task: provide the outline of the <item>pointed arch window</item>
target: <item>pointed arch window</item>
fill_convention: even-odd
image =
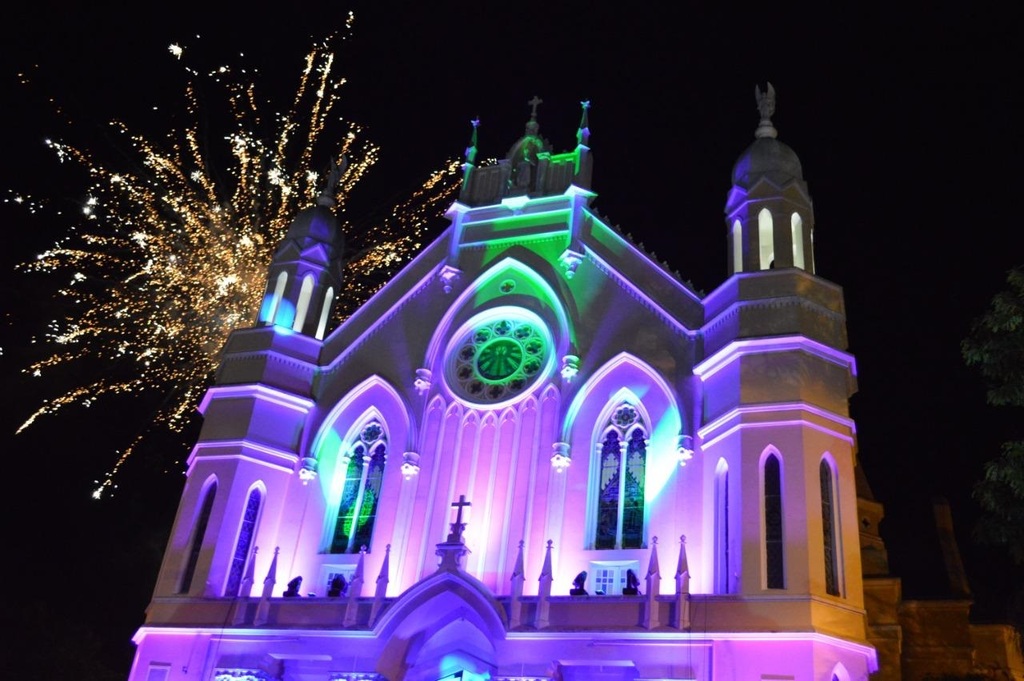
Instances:
[[[268,292],[264,300],[261,312],[261,321],[271,325],[276,322],[276,318],[285,290],[287,283],[287,273],[282,271],[278,275],[272,292]]]
[[[330,553],[357,553],[362,546],[370,546],[373,528],[377,513],[387,453],[387,437],[383,427],[379,421],[373,420],[363,426],[358,436],[341,459],[341,463],[345,470],[343,487],[330,548]]]
[[[835,500],[832,468],[827,460],[823,459],[820,464],[819,471],[821,495],[821,504],[823,535],[825,580],[827,593],[836,596],[840,595],[838,572]]]
[[[729,580],[729,533],[728,516],[729,512],[728,487],[728,464],[722,459],[718,465],[715,475],[714,501],[715,507],[714,525],[715,585],[715,592],[721,594],[729,593],[730,589]]]
[[[770,269],[774,267],[774,234],[772,213],[766,208],[762,208],[758,215],[759,266],[761,270]]]
[[[763,463],[764,493],[764,545],[766,573],[766,587],[770,589],[785,589],[784,574],[783,516],[781,484],[781,462],[775,454],[769,454]]]
[[[243,515],[238,537],[230,568],[225,595],[229,597],[234,597],[238,596],[246,565],[251,555],[252,542],[254,537],[262,498],[262,494],[259,489],[253,489],[249,495]]]
[[[732,227],[732,244],[733,266],[733,273],[743,272],[742,250],[743,252],[742,233],[742,226],[740,220],[735,220]]]
[[[217,482],[212,482],[205,491],[201,508],[195,525],[190,540],[186,563],[179,585],[178,593],[188,593],[191,587],[210,517],[214,499],[217,489]]]
[[[314,283],[314,279],[311,274],[307,274],[303,279],[297,304],[295,318],[292,327],[294,331],[301,332],[309,309]]]
[[[644,493],[647,451],[646,429],[642,419],[635,407],[626,402],[615,409],[604,429],[599,448],[596,529],[594,543],[594,549],[642,548],[644,543]]]
[[[328,287],[324,297],[323,304],[315,337],[319,340],[323,339],[329,319],[334,297],[334,292],[333,287]]]
[[[791,216],[791,233],[793,257],[793,266],[800,268],[805,268],[805,263],[802,219],[798,212],[793,212]]]

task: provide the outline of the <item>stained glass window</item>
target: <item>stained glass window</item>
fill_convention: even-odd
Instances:
[[[179,593],[188,593],[191,586],[210,516],[217,487],[216,483],[212,483],[206,491],[201,509],[191,537],[190,546],[186,564],[178,590]]]
[[[646,462],[646,440],[642,420],[633,405],[623,404],[613,412],[600,445],[598,468],[597,512],[595,528],[594,549],[642,548],[644,539],[644,493]]]
[[[820,477],[822,524],[823,529],[824,561],[826,588],[828,594],[838,596],[839,592],[837,566],[836,544],[832,470],[828,462],[823,460],[819,467]]]
[[[784,588],[783,552],[783,522],[780,461],[776,455],[772,454],[765,459],[764,466],[764,506],[765,528],[766,588],[780,589]]]
[[[232,561],[225,596],[234,597],[238,595],[246,564],[249,558],[261,500],[261,494],[259,490],[255,489],[250,493],[243,516],[238,539]]]
[[[480,403],[495,403],[505,401],[523,393],[542,376],[550,358],[550,342],[542,323],[530,321],[513,314],[472,327],[453,348],[448,371],[449,383],[454,390],[468,400]]]
[[[377,512],[387,452],[386,434],[380,422],[372,421],[363,427],[356,442],[352,444],[347,459],[345,477],[330,552],[335,553],[357,553],[362,546],[370,546],[373,528]]]

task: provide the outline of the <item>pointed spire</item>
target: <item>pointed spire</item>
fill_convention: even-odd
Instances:
[[[365,555],[368,548],[364,545],[361,546],[358,561],[348,591],[348,601],[345,612],[343,622],[343,626],[350,627],[356,623],[358,618],[358,601],[362,589]]]
[[[653,577],[660,579],[660,569],[657,552],[657,547],[658,537],[653,537],[648,569],[646,576],[649,581]],[[648,590],[650,590],[650,586],[648,583]]]
[[[521,600],[524,583],[524,541],[520,540],[518,546],[518,551],[511,578],[511,590],[509,616],[509,626],[511,630],[522,625],[522,604]]]
[[[581,121],[577,133],[577,144],[585,146],[589,144],[589,137],[590,135],[588,119],[588,114],[591,104],[589,100],[581,101],[582,111]]]
[[[262,597],[267,598],[272,597],[272,590],[276,583],[276,575],[279,551],[279,547],[275,547],[273,558],[266,577],[265,577]]]
[[[648,570],[646,577],[646,598],[644,616],[644,625],[648,630],[660,626],[660,607],[657,601],[660,590],[660,570],[657,553],[657,536],[652,538],[652,546]]]
[[[512,576],[512,580],[521,579],[524,577],[524,541],[520,540],[518,544],[518,549],[516,561],[513,569]]]
[[[761,117],[759,125],[755,132],[755,137],[760,138],[767,137],[776,138],[778,134],[772,123],[771,118],[775,109],[775,91],[771,83],[767,82],[767,92],[762,93],[759,86],[755,85],[755,96],[759,112]]]
[[[686,539],[685,535],[680,535],[680,548],[677,567],[676,577],[677,587],[677,593],[689,593],[689,580],[690,574],[688,568],[688,563],[685,543]]]
[[[545,556],[539,580],[543,588],[545,581],[547,582],[548,589],[548,593],[550,593],[550,586],[553,576],[552,561],[551,554],[553,546],[553,541],[549,539],[547,542]]]
[[[478,129],[480,122],[479,117],[478,117],[470,121],[473,128],[470,144],[465,151],[465,160],[467,164],[474,164],[477,153],[478,139]]]
[[[256,557],[258,551],[258,547],[254,546],[242,581],[240,586],[238,596],[248,599],[251,595],[251,590],[254,584],[254,576]]]
[[[534,624],[537,629],[542,629],[548,627],[549,623],[549,617],[551,588],[553,579],[552,572],[552,561],[551,554],[553,545],[553,541],[549,539],[547,542],[546,552],[539,580],[540,585],[539,588],[536,615]]]
[[[373,627],[385,599],[387,587],[389,583],[389,556],[391,548],[391,544],[387,544],[385,549],[385,553],[379,574],[377,578],[374,599],[371,609],[369,623]]]
[[[680,549],[676,575],[676,603],[672,624],[675,628],[689,631],[691,627],[690,616],[689,570],[685,547],[686,535],[680,535]]]
[[[276,583],[276,576],[279,547],[275,547],[274,554],[272,561],[265,579],[261,598],[258,605],[253,624],[257,626],[263,625],[268,621],[269,613],[269,601],[272,596],[273,589]]]
[[[247,613],[249,599],[251,595],[251,590],[254,583],[254,568],[258,547],[254,546],[247,566],[246,571],[238,591],[232,623],[237,626],[244,624]]]
[[[385,554],[376,583],[376,588],[375,595],[382,598],[389,583],[389,556],[391,548],[391,544],[387,544],[385,550]]]

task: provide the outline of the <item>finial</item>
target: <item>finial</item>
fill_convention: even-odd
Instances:
[[[588,112],[591,105],[590,100],[581,101],[582,111],[581,120],[577,134],[577,140],[579,145],[587,145],[589,142],[589,129]]]
[[[777,132],[772,123],[771,118],[775,109],[775,91],[771,83],[767,82],[767,92],[762,93],[759,86],[755,85],[755,96],[759,112],[761,117],[759,125],[755,132],[755,138],[761,138],[766,137],[777,138]]]
[[[531,114],[531,120],[535,120],[537,115],[537,106],[544,101],[535,95],[531,100],[526,103],[532,107]]]
[[[466,148],[465,153],[466,162],[470,164],[474,163],[477,152],[478,132],[477,132],[480,121],[479,117],[469,121],[473,127],[471,138],[470,146]]]
[[[318,205],[326,207],[332,207],[336,205],[336,195],[341,176],[347,167],[348,163],[347,156],[342,155],[340,159],[331,159],[331,166],[325,186],[317,200]]]

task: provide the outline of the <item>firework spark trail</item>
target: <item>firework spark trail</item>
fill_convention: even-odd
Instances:
[[[75,163],[88,172],[90,187],[81,219],[57,245],[20,266],[21,271],[63,276],[68,282],[54,294],[71,312],[51,322],[44,337],[49,354],[23,370],[38,377],[71,365],[100,367],[98,375],[42,403],[18,429],[19,434],[42,418],[72,405],[90,406],[100,398],[129,394],[160,394],[164,398],[150,425],[119,453],[92,493],[96,499],[116,488],[116,475],[153,428],[180,432],[189,423],[210,379],[230,329],[252,325],[265,286],[266,268],[292,217],[311,202],[319,188],[313,160],[346,157],[349,162],[338,186],[338,212],[342,216],[348,197],[378,159],[379,148],[361,138],[362,128],[333,114],[343,80],[332,75],[335,57],[330,40],[315,45],[309,52],[289,111],[275,116],[268,132],[254,83],[229,80],[225,66],[205,76],[225,87],[233,131],[225,136],[228,183],[217,180],[215,155],[201,144],[199,74],[191,69],[184,96],[190,124],[166,134],[163,145],[115,120],[110,126],[126,142],[136,165],[114,169],[95,160],[87,149],[60,142],[48,142],[59,160]],[[338,311],[343,318],[382,286],[388,276],[415,253],[431,223],[452,198],[458,185],[458,161],[451,160],[381,221],[361,230],[345,222],[346,239],[358,252],[346,264]],[[15,197],[35,212],[38,203]],[[180,59],[184,48],[171,46],[171,54]],[[338,124],[341,133],[328,132],[329,124]]]

